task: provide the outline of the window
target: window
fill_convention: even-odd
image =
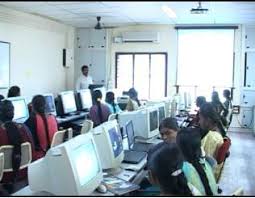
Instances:
[[[166,94],[166,71],[167,64],[166,66],[167,54],[165,53],[116,53],[116,88],[123,91],[128,91],[132,86],[137,90],[139,95],[139,99],[156,99],[164,97]]]
[[[192,92],[193,99],[200,95],[204,95],[209,102],[211,99],[211,92],[214,90],[219,92],[219,96],[222,96],[222,91],[233,86],[233,66],[234,44],[234,29],[178,29],[178,59],[177,80],[177,84],[180,85],[180,92],[187,91]]]

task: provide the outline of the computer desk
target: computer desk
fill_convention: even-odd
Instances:
[[[139,185],[146,176],[148,171],[144,170],[147,162],[146,156],[139,164],[129,164],[123,163],[121,164],[122,172],[117,174],[112,174],[112,175],[135,184]],[[42,191],[38,192],[32,191],[28,185],[15,193],[11,194],[14,196],[56,196],[48,192]],[[114,194],[109,191],[108,191],[105,193],[100,193],[96,191],[95,191],[90,195],[93,196],[112,196],[116,195]],[[108,173],[104,174],[107,175],[111,175]]]
[[[77,115],[73,115],[67,116],[63,118],[62,118],[59,116],[56,117],[57,122],[59,125],[72,122],[73,121],[81,119],[84,119],[88,116],[89,112],[79,112],[81,113]]]
[[[122,171],[122,172],[117,174],[113,174],[113,176],[115,176],[129,182],[139,185],[147,175],[147,170],[143,169],[146,167],[147,161],[147,157],[145,157],[140,163],[136,164],[121,163],[120,169],[121,167]],[[51,193],[43,191],[39,192],[35,192],[30,189],[29,185],[25,187],[13,194],[11,195],[16,196],[55,196],[51,194]],[[95,191],[90,195],[93,196],[112,196],[116,195],[110,192],[108,190],[107,193],[100,193],[96,191]],[[154,139],[150,142],[156,144],[160,142],[162,142],[163,141],[158,139]],[[104,175],[108,175],[110,174],[106,172]]]

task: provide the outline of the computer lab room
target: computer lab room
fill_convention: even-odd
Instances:
[[[0,196],[7,196],[151,196],[255,196],[255,163],[255,135],[255,2],[169,1],[49,1],[0,1]]]

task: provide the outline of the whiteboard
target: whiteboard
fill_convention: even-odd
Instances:
[[[1,42],[0,40],[0,88],[7,88],[9,87],[10,73],[10,43],[6,42]]]

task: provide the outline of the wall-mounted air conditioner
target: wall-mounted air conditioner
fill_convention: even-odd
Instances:
[[[147,31],[145,32],[123,32],[122,35],[122,42],[128,43],[133,42],[144,42],[155,43],[159,43],[159,32],[151,32]]]

